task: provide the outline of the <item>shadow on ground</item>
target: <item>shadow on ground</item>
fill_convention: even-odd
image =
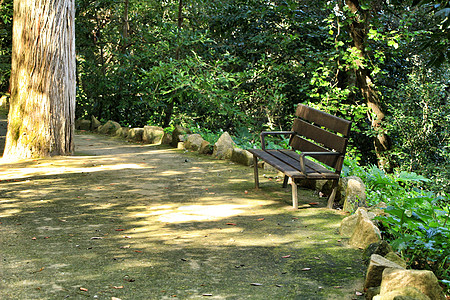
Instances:
[[[311,191],[301,190],[302,208],[292,211],[290,203],[290,190],[281,189],[281,182],[262,178],[260,191],[253,190],[252,169],[159,146],[132,144],[106,137],[83,133],[76,136],[77,151],[75,156],[17,162],[2,165],[0,169],[0,250],[1,256],[0,285],[2,299],[113,299],[170,299],[359,299],[355,292],[360,292],[364,275],[360,251],[348,248],[337,233],[340,220],[345,217],[338,212],[325,209],[325,200],[317,198]]]

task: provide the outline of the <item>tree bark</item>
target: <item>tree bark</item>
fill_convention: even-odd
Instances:
[[[356,62],[357,68],[355,69],[356,83],[367,103],[369,110],[369,118],[372,128],[376,133],[374,140],[374,147],[378,162],[379,167],[389,172],[392,171],[389,155],[389,151],[391,147],[390,139],[383,127],[383,123],[385,116],[380,100],[379,93],[375,86],[371,76],[371,70],[366,67],[364,63],[366,53],[365,49],[370,15],[369,11],[360,9],[359,0],[346,0],[345,2],[349,9],[354,14],[352,22],[350,26],[350,34],[353,41],[353,46],[358,50],[358,54],[362,61]]]
[[[13,32],[13,45],[11,79],[11,91],[10,108],[8,120],[8,130],[4,158],[9,159],[15,159],[41,157],[72,154],[74,149],[73,135],[74,131],[76,81],[75,66],[75,32],[74,27],[75,11],[74,0],[14,0]]]

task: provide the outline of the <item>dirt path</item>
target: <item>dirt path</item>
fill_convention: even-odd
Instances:
[[[77,152],[75,156],[4,164],[0,168],[0,299],[266,299],[363,299],[354,292],[360,291],[364,274],[360,251],[347,248],[344,240],[336,233],[343,215],[325,208],[325,201],[317,198],[309,191],[300,191],[303,204],[300,210],[292,210],[289,202],[290,192],[281,188],[281,183],[263,177],[260,191],[253,190],[253,169],[158,146],[132,144],[99,135],[81,134],[76,137]],[[321,203],[311,207],[310,202]]]

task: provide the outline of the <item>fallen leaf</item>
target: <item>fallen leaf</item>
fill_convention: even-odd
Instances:
[[[237,226],[237,224],[233,223],[226,223],[226,225]]]
[[[257,221],[262,221],[266,219],[264,218],[261,218],[257,219]]]
[[[123,286],[113,286],[114,289],[122,289],[125,287]]]
[[[282,258],[290,258],[292,256],[290,255],[284,255],[286,256],[282,256]]]
[[[31,274],[34,274],[42,271],[46,268],[43,267],[39,269],[39,270],[31,272]]]
[[[87,292],[89,290],[86,288],[80,287],[80,290],[83,291]]]
[[[334,286],[335,289],[341,289],[343,287],[341,286]]]
[[[36,237],[32,237],[32,240],[36,240]]]
[[[134,252],[141,253],[143,252],[139,250],[135,250],[136,251]]]
[[[320,203],[316,202],[313,202],[309,203],[309,205],[317,205]]]
[[[126,246],[121,246],[120,249],[126,249],[130,248],[130,245],[124,245]]]
[[[124,231],[124,229],[115,229],[115,231]]]

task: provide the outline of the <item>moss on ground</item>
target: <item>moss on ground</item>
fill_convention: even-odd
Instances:
[[[311,191],[300,190],[301,209],[291,210],[290,189],[281,189],[281,183],[261,177],[261,190],[253,190],[253,169],[158,146],[131,144],[101,136],[84,134],[76,136],[77,156],[25,161],[1,165],[0,170],[0,253],[2,253],[0,271],[1,299],[124,299],[316,299],[359,299],[354,292],[361,292],[364,272],[360,251],[348,248],[337,233],[342,214],[326,209],[325,200],[317,198]]]

